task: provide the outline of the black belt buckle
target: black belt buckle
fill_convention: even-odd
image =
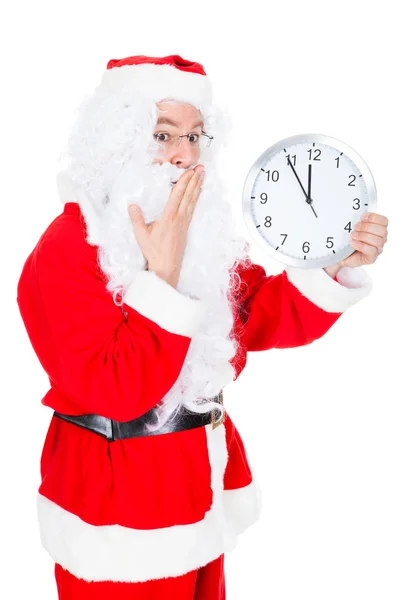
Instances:
[[[211,412],[211,420],[212,430],[214,430],[215,429],[225,421],[225,410],[221,418],[217,421],[215,421],[215,414],[216,410],[214,408]],[[218,401],[223,407],[223,390],[221,390],[218,395]]]

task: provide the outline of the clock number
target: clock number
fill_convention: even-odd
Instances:
[[[261,201],[260,199],[260,203],[265,204],[267,202],[268,196],[267,198],[267,193],[261,193],[260,195]]]
[[[357,206],[353,206],[354,211],[355,210],[358,210],[360,207],[360,199],[356,198],[352,201],[355,202],[357,202]]]
[[[346,226],[345,225],[344,230],[348,230],[346,231],[351,232],[351,222],[348,222]]]
[[[339,168],[339,163],[340,157],[336,157],[335,160],[337,163],[337,168]]]
[[[290,159],[292,159],[292,161],[291,161],[294,167],[296,164],[296,155],[293,155],[291,158],[290,155],[286,155],[287,160],[287,164],[289,167],[290,163]]]
[[[288,234],[281,234],[279,235],[284,236],[284,239],[281,245],[283,245],[285,242]]]
[[[314,148],[316,149],[312,149],[308,150],[309,158],[309,160],[312,160],[320,161],[321,159],[318,157],[321,155],[321,151],[322,150]],[[312,158],[312,152],[315,152],[316,156],[313,157],[313,159]],[[316,154],[317,153],[319,154]]]
[[[302,248],[304,253],[308,253],[310,251],[309,242],[307,241],[306,240],[303,244]]]
[[[279,178],[279,172],[276,170],[272,171],[272,172],[271,172],[270,170],[266,171],[267,175],[267,181],[270,181],[270,173],[272,173],[271,179],[273,182],[277,182]]]
[[[334,237],[327,237],[326,247],[328,248],[332,248],[334,245],[333,240],[332,242],[333,238]]]
[[[265,224],[264,222],[265,227],[270,227],[271,225],[271,216],[266,216],[265,219]]]
[[[352,174],[348,176],[350,177],[348,178],[352,178],[351,180],[348,184],[348,186],[355,186],[355,183],[354,183],[356,179],[356,176]]]

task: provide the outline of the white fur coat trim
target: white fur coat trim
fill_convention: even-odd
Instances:
[[[142,270],[137,273],[133,281],[127,289],[124,298],[124,303],[132,307],[141,314],[155,322],[160,326],[170,332],[181,335],[192,337],[198,330],[201,324],[208,314],[209,308],[205,302],[199,299],[191,297],[181,293],[175,288],[166,282],[153,271]]]
[[[341,313],[345,311],[370,293],[372,288],[372,280],[363,267],[341,267],[338,272],[336,281],[321,268],[304,269],[296,267],[287,267],[286,270],[289,281],[305,296],[316,305],[328,312]]]
[[[259,492],[256,480],[246,487],[229,491],[223,489],[223,479],[228,457],[224,424],[213,430],[210,424],[206,428],[208,449],[211,468],[211,485],[213,492],[213,503],[203,519],[195,523],[152,530],[138,530],[117,525],[92,526],[40,494],[36,497],[42,544],[54,560],[77,577],[90,581],[100,581],[105,580],[135,582],[177,576],[205,565],[220,556],[223,552],[233,550],[237,543],[237,535],[258,519],[260,511]]]
[[[208,77],[202,74],[184,71],[168,64],[160,65],[147,63],[136,65],[125,65],[108,69],[102,74],[101,88],[106,90],[119,89],[125,85],[136,86],[141,95],[157,101],[167,98],[172,98],[198,106],[210,105],[213,99],[212,84]]]

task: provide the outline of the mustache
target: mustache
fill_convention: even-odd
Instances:
[[[197,165],[193,165],[193,166],[187,168],[182,171],[175,177],[174,175],[174,179],[171,179],[171,182],[170,182],[172,186],[176,184],[183,173],[189,170],[194,168]]]
[[[183,167],[166,161],[164,163],[150,162],[148,156],[142,156],[138,154],[125,163],[115,179],[109,195],[110,201],[107,206],[105,219],[110,222],[121,217],[125,222],[125,226],[131,222],[127,209],[128,204],[134,203],[140,206],[147,224],[161,218],[171,192],[181,176],[189,170],[195,168],[198,163]],[[109,227],[115,227],[109,223]]]
[[[161,163],[156,163],[152,165],[153,172],[158,181],[160,177],[165,178],[170,185],[176,184],[180,177],[186,172],[195,168],[198,163],[193,164],[187,167],[179,167],[169,162]]]

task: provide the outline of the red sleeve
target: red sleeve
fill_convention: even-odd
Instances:
[[[57,219],[26,261],[18,285],[17,302],[34,349],[52,384],[67,397],[73,414],[95,413],[120,421],[126,421],[140,416],[158,403],[175,383],[183,365],[192,337],[206,316],[207,307],[201,300],[185,296],[152,272],[140,271],[127,291],[123,310],[114,304],[111,293],[106,290],[104,276],[97,262],[97,247],[89,245],[83,238],[76,219],[67,216]]]
[[[274,348],[288,348],[306,345],[323,336],[338,319],[344,311],[369,293],[371,289],[371,280],[361,267],[354,269],[347,267],[341,268],[336,279],[332,279],[323,269],[304,269],[288,267],[282,273],[274,275],[266,275],[265,269],[260,265],[252,263],[239,272],[241,282],[238,301],[240,319],[243,324],[242,340],[249,352]]]

